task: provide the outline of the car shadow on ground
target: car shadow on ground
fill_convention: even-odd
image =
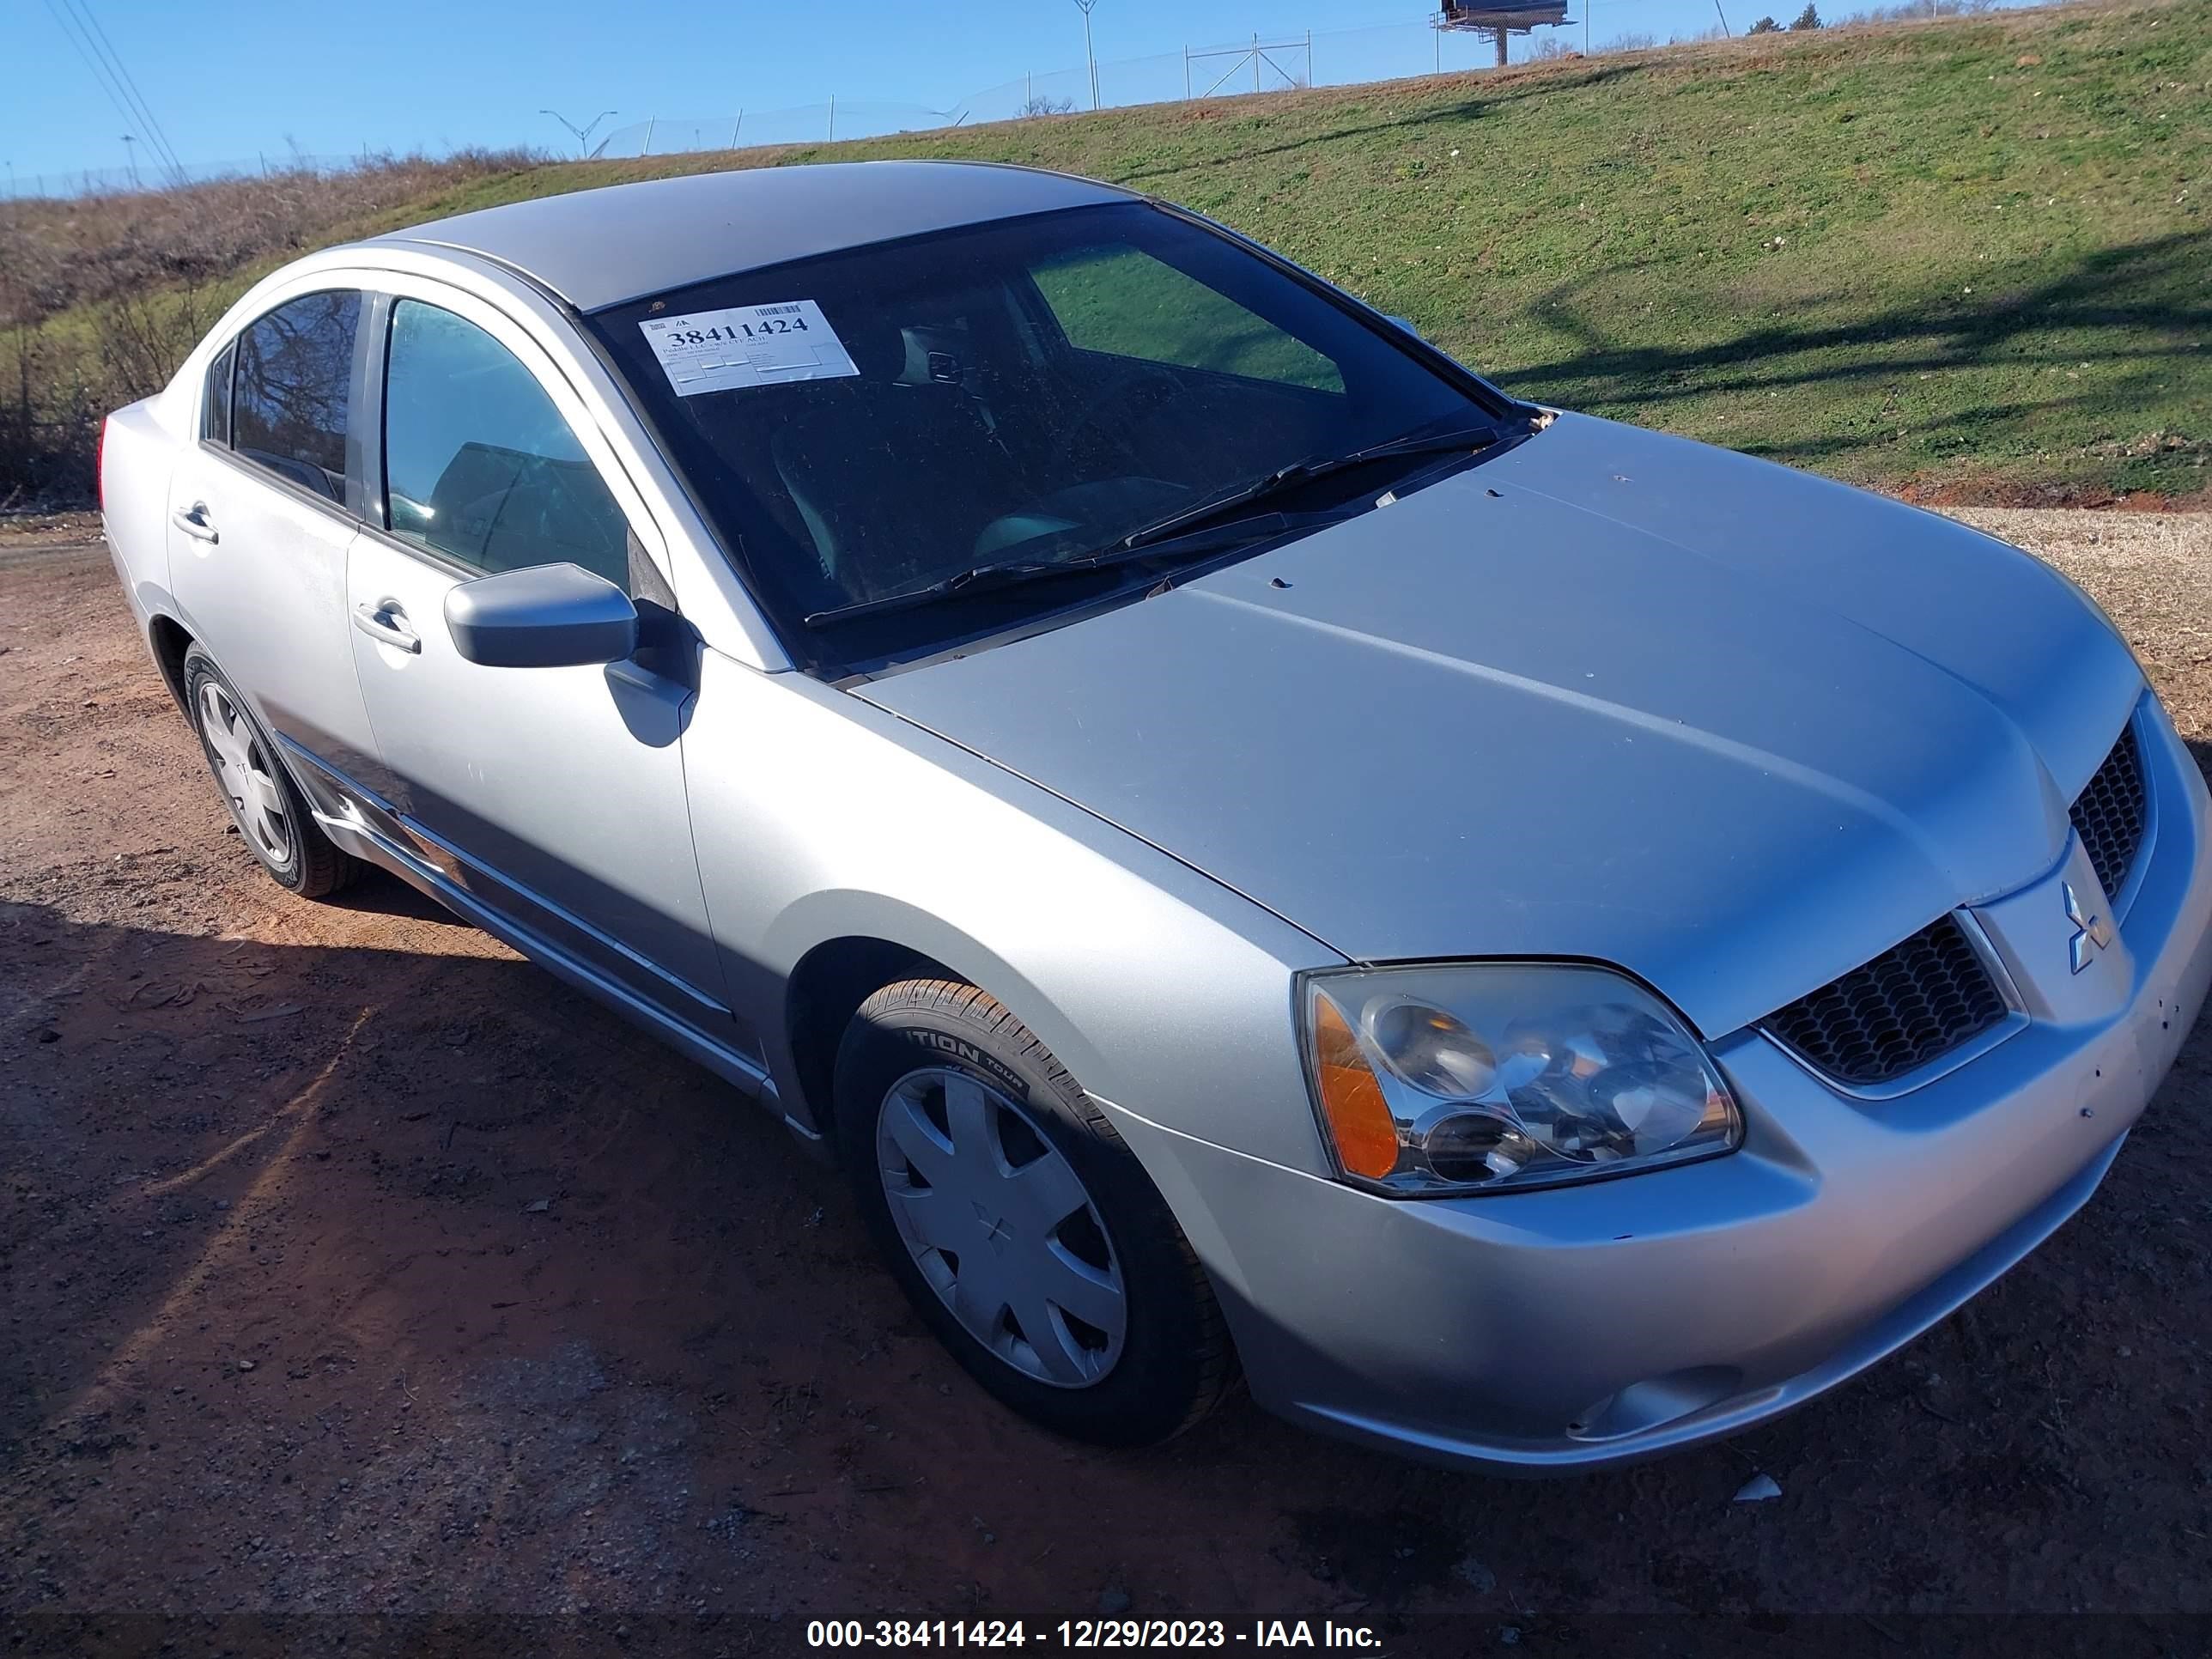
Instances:
[[[1473,1618],[1523,1629],[1570,1615],[1656,1609],[1733,1617],[1778,1609],[2203,1605],[2212,1585],[2179,1525],[2112,1529],[2112,1492],[2148,1514],[2196,1515],[2206,1444],[2194,1356],[2212,1331],[2200,1200],[2209,1060],[2201,1032],[2090,1212],[1969,1310],[1857,1383],[1757,1433],[1652,1465],[1561,1481],[1522,1483],[1419,1468],[1292,1431],[1239,1400],[1168,1449],[1111,1455],[1052,1439],[995,1407],[933,1344],[875,1265],[838,1177],[726,1087],[390,880],[376,878],[335,912],[285,902],[259,937],[216,939],[0,905],[0,1162],[9,1170],[0,1598],[18,1607],[738,1610],[1087,1613],[1122,1595],[1145,1613],[1357,1609],[1387,1620]],[[1730,1501],[1759,1472],[1782,1484],[1771,1504]]]

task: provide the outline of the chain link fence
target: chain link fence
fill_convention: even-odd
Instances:
[[[1445,29],[1427,19],[1358,28],[1290,32],[1097,63],[1095,102],[1091,65],[1024,75],[969,94],[946,108],[891,102],[837,100],[769,108],[736,106],[725,114],[652,116],[617,129],[591,149],[590,155],[611,159],[832,142],[1102,108],[1154,105],[1318,86],[1343,86],[1496,67],[1494,39],[1486,29]],[[1761,9],[1741,0],[1719,0],[1708,23],[1695,0],[1578,0],[1566,25],[1510,34],[1508,56],[1512,64],[1578,52],[1620,52],[1749,30]],[[126,167],[7,177],[10,196],[86,196],[161,188],[165,180],[149,169]],[[188,167],[185,183],[252,177],[258,173],[342,172],[377,157],[283,155]],[[1949,15],[2045,0],[1903,0],[1856,13],[1869,21]]]
[[[948,108],[836,100],[708,118],[650,118],[618,129],[592,153],[610,157],[629,157],[775,144],[815,143],[1106,108],[1154,105],[1316,86],[1344,86],[1497,68],[1495,37],[1486,28],[1441,28],[1425,19],[1360,28],[1282,33],[1145,56],[1099,61],[1096,66],[1096,103],[1089,64],[1031,73],[971,93]],[[1508,35],[1510,64],[1574,54],[1623,52],[1747,31],[1762,11],[1735,0],[1734,21],[1723,0],[1707,21],[1693,0],[1580,0],[1567,23]],[[1870,21],[1957,15],[2044,0],[1905,0],[1863,13]],[[1662,17],[1674,21],[1663,33],[1656,25]]]
[[[1282,33],[1098,63],[1097,108],[1127,107],[1316,86],[1344,85],[1494,67],[1494,46],[1490,34],[1437,28],[1427,20],[1339,31]],[[969,94],[948,108],[836,100],[768,110],[741,109],[717,117],[648,118],[615,131],[592,153],[608,157],[631,157],[778,144],[823,143],[1088,110],[1094,107],[1089,65],[1023,75]],[[1586,26],[1511,36],[1512,61],[1584,49],[1589,43]],[[1627,17],[1663,0],[1597,0],[1599,7]]]

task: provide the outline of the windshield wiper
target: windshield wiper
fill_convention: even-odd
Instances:
[[[807,626],[816,627],[900,611],[1051,574],[1070,568],[1051,562],[1022,561],[969,568],[921,586],[807,614],[804,619]]]
[[[1119,542],[1098,552],[1064,560],[1012,561],[970,568],[920,587],[809,614],[803,619],[809,627],[815,627],[909,609],[1025,582],[1091,573],[1128,563],[1170,563],[1197,560],[1249,542],[1333,523],[1351,514],[1342,509],[1297,514],[1272,510],[1132,547]]]
[[[1302,513],[1272,510],[1226,520],[1224,515],[1280,491],[1376,461],[1427,454],[1474,453],[1500,441],[1496,428],[1482,426],[1407,435],[1339,455],[1311,457],[1289,465],[1131,532],[1097,552],[1063,560],[1019,560],[973,567],[916,588],[811,613],[803,619],[810,628],[847,622],[961,598],[1018,583],[1085,574],[1127,562],[1193,561],[1236,545],[1340,521],[1364,509],[1358,506]]]
[[[1407,435],[1341,454],[1310,457],[1293,462],[1201,502],[1179,510],[1131,532],[1116,544],[1118,549],[1136,550],[1171,538],[1231,511],[1322,477],[1378,461],[1395,458],[1462,452],[1471,454],[1498,443],[1501,434],[1487,425]]]

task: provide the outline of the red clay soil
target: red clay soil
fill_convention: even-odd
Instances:
[[[927,1338],[872,1261],[838,1177],[730,1090],[383,877],[329,905],[295,901],[259,874],[218,809],[197,748],[139,647],[100,551],[16,549],[0,568],[0,1652],[798,1652],[819,1617],[1225,1618],[1229,1648],[1267,1618],[1368,1625],[1392,1652],[1948,1652],[1996,1627],[1929,1623],[1928,1614],[2033,1613],[2007,1645],[2114,1652],[2185,1638],[2142,1616],[2212,1610],[2205,1352],[2212,1333],[2208,1043],[2200,1031],[2087,1214],[1968,1310],[1856,1382],[1754,1434],[1642,1468],[1562,1481],[1513,1482],[1426,1470],[1293,1431],[1240,1398],[1166,1450],[1107,1455],[1033,1431],[984,1398]],[[1780,1483],[1772,1502],[1731,1501],[1759,1473]]]

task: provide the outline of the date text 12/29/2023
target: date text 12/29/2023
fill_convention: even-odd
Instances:
[[[1159,1650],[1165,1649],[1325,1649],[1376,1650],[1382,1647],[1382,1638],[1370,1626],[1325,1620],[1255,1620],[1233,1623],[1218,1620],[1105,1618],[1032,1622],[1018,1620],[816,1620],[806,1626],[807,1645],[817,1649],[901,1649],[921,1651],[965,1649]]]

